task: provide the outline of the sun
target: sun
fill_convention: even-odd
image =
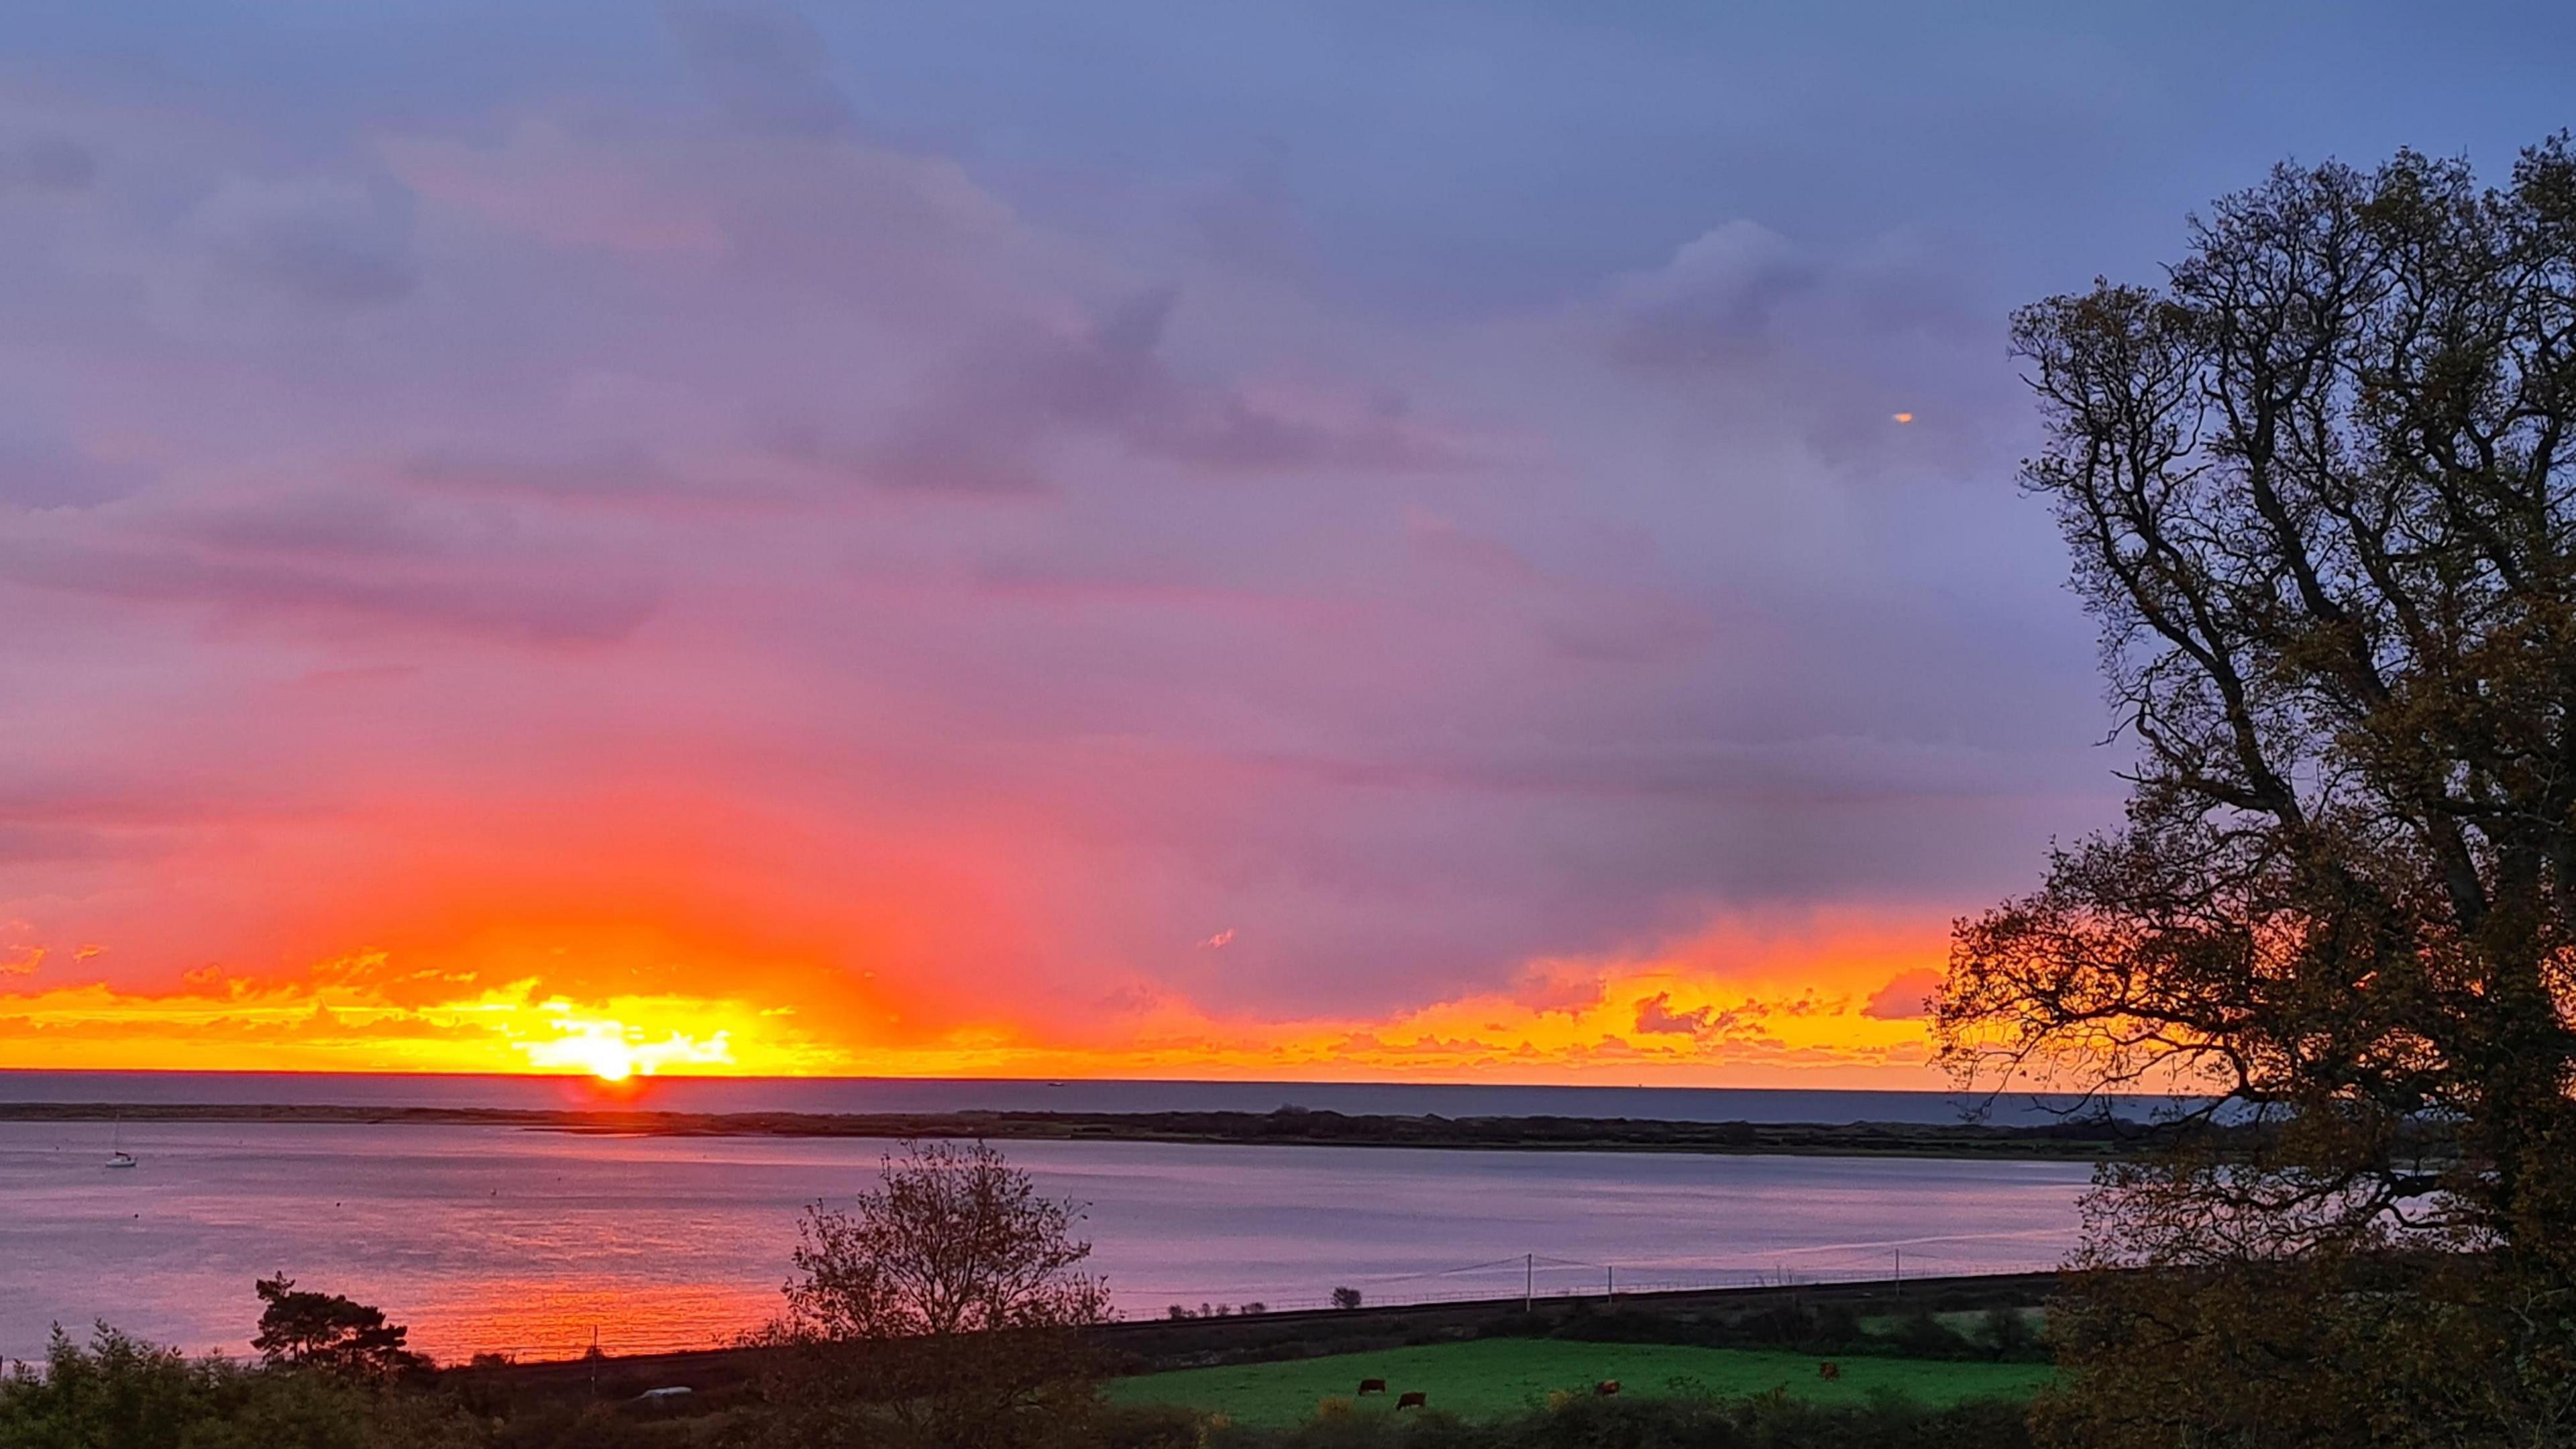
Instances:
[[[638,1077],[651,1077],[677,1066],[684,1070],[735,1065],[731,1031],[721,1028],[701,1038],[651,1021],[639,1025],[629,1013],[593,1015],[582,1013],[572,1003],[556,997],[536,1004],[545,1032],[513,1043],[534,1069],[583,1073],[604,1083],[621,1084]]]
[[[623,1083],[647,1064],[640,1062],[623,1023],[610,1021],[581,1022],[552,1042],[545,1043],[541,1052],[533,1054],[542,1064],[584,1072],[602,1082]]]

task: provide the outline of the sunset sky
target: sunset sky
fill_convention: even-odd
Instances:
[[[2002,339],[2010,306],[2175,257],[2187,211],[2281,158],[2463,152],[2500,177],[2515,148],[2569,122],[2576,7],[2501,7],[2425,54],[2412,7],[2193,6],[1112,4],[225,3],[13,5],[0,44],[0,1066],[1191,1076],[1929,1086],[1921,1008],[1952,919],[2035,880],[2046,847],[2115,817],[2120,759],[2050,520],[2012,481],[2033,424]]]

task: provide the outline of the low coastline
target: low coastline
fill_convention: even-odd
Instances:
[[[1082,1112],[1004,1111],[833,1113],[770,1111],[716,1113],[618,1109],[342,1106],[302,1104],[0,1102],[0,1122],[90,1121],[485,1126],[599,1135],[1090,1141],[1479,1150],[1912,1157],[2080,1161],[2132,1155],[2170,1141],[2170,1129],[2093,1116],[2038,1125],[1953,1124],[1700,1122],[1598,1117],[1383,1115],[1285,1108],[1270,1112]]]

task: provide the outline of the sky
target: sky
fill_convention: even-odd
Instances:
[[[2460,153],[2500,178],[2517,148],[2569,123],[2576,9],[2405,5],[1392,4],[170,3],[137,8],[38,1],[0,19],[0,1066],[1127,1076],[1935,1086],[1922,1010],[1954,920],[2033,884],[2050,846],[2117,820],[2122,757],[2053,527],[2013,479],[2036,425],[2003,338],[2012,306],[2175,259],[2190,211],[2281,161]]]

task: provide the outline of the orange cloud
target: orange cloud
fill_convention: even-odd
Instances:
[[[540,966],[512,976],[376,952],[322,962],[303,972],[265,979],[201,970],[166,992],[127,990],[96,982],[0,994],[0,1055],[20,1066],[587,1073],[612,1079],[644,1075],[981,1075],[1654,1082],[1668,1084],[1934,1085],[1922,1022],[1885,1010],[1891,992],[1932,982],[1940,924],[1830,919],[1767,927],[1730,922],[1660,951],[1531,962],[1512,988],[1457,996],[1388,1015],[1266,1019],[1214,1015],[1182,995],[1139,988],[1123,1010],[1082,1024],[951,1002],[952,1022],[900,1037],[871,1027],[847,973],[732,971],[737,991],[601,990],[549,982]]]

